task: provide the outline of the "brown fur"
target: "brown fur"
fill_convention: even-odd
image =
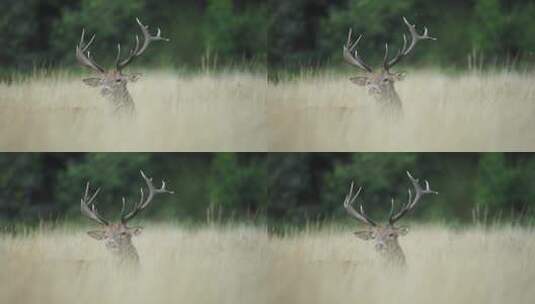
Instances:
[[[391,116],[400,116],[402,113],[402,103],[395,89],[394,84],[397,81],[401,81],[404,77],[404,73],[393,73],[383,69],[376,72],[369,72],[349,79],[356,84],[367,88],[370,95],[373,96],[380,106],[382,112]]]
[[[379,225],[375,227],[369,227],[364,230],[353,233],[359,238],[365,240],[372,240],[375,244],[375,248],[376,250],[387,264],[399,266],[404,266],[406,262],[404,253],[398,241],[399,236],[402,236],[408,233],[408,229],[405,227],[396,227],[388,224],[383,226]]]
[[[132,242],[132,237],[141,234],[142,228],[138,227],[127,227],[126,224],[120,223],[113,223],[106,226],[104,230],[89,231],[88,235],[96,239],[105,241],[106,248],[110,251],[119,264],[129,263],[134,264],[138,264],[139,260],[138,252]]]
[[[86,85],[93,87],[101,87],[101,94],[112,106],[112,112],[115,114],[121,114],[132,115],[135,111],[135,105],[131,96],[127,88],[127,82],[135,82],[140,76],[140,74],[124,75],[119,71],[114,69],[102,74],[97,77],[87,78],[83,80]]]

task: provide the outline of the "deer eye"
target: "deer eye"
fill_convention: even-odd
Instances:
[[[391,233],[387,236],[390,238],[395,238],[396,236],[396,234],[395,233]]]
[[[121,82],[121,79],[117,79],[116,82],[119,83]]]

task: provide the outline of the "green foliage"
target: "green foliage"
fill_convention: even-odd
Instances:
[[[405,197],[400,197],[401,194],[405,194],[410,185],[405,174],[406,171],[416,170],[417,154],[411,154],[395,153],[375,154],[355,154],[352,158],[350,163],[338,163],[332,172],[325,177],[325,189],[322,194],[323,201],[327,212],[334,212],[343,213],[342,202],[349,188],[350,183],[354,182],[357,187],[362,185],[363,189],[362,195],[366,203],[366,209],[370,214],[379,213],[384,216],[384,210],[389,210],[391,198],[395,198],[398,204],[405,203]],[[424,172],[411,172],[416,176],[424,174]]]
[[[205,36],[207,40],[208,51],[215,48],[219,49],[222,54],[226,54],[232,51],[234,47],[233,38],[236,25],[233,19],[233,12],[232,1],[228,0],[213,0],[208,2],[206,17],[207,20],[206,25]]]
[[[23,1],[2,1],[0,4],[0,30],[3,34],[0,37],[0,44],[2,47],[0,53],[0,63],[2,66],[9,65],[13,68],[27,68],[39,61],[38,48],[42,46],[39,42],[39,24],[37,16],[38,0],[25,0]]]
[[[258,5],[254,7],[250,7],[240,10],[237,9],[231,0],[209,0],[207,4],[205,30],[204,34],[207,44],[207,49],[215,52],[225,58],[229,58],[234,54],[243,59],[260,59],[264,56],[266,48],[266,13],[263,5]]]
[[[153,47],[149,50],[150,55],[140,57],[135,66],[157,66],[189,68],[200,68],[202,58],[208,51],[212,54],[217,54],[220,63],[262,63],[266,52],[266,42],[267,10],[262,1],[208,1],[186,0],[176,1],[118,0],[114,1],[100,0],[50,0],[46,1],[28,0],[6,0],[0,2],[0,31],[4,33],[0,39],[3,46],[0,50],[0,61],[3,71],[14,69],[21,71],[30,71],[36,67],[75,66],[74,48],[80,37],[82,28],[86,28],[87,40],[95,33],[96,39],[92,47],[92,54],[101,65],[109,66],[115,58],[117,43],[121,43],[124,56],[135,43],[135,35],[140,35],[135,19],[137,17],[154,32],[160,26],[163,36],[172,39],[169,43],[158,42],[158,47]]]
[[[497,0],[477,0],[474,10],[476,21],[471,31],[474,42],[474,47],[482,51],[487,54],[495,54],[516,55],[519,53],[532,53],[535,48],[535,31],[533,28],[533,16],[535,13],[535,3],[530,3],[520,4],[507,7],[506,4]]]
[[[514,1],[494,0],[452,1],[434,2],[422,0],[329,0],[272,0],[268,4],[260,0],[153,1],[141,0],[50,0],[46,1],[28,0],[5,0],[0,2],[0,30],[3,34],[1,38],[0,61],[3,70],[12,69],[27,71],[35,67],[64,65],[74,66],[73,49],[83,28],[97,36],[94,46],[94,55],[99,61],[110,63],[115,55],[116,43],[121,42],[124,51],[134,43],[134,35],[139,34],[135,22],[135,16],[154,29],[161,26],[164,36],[171,38],[171,42],[152,48],[149,55],[139,59],[141,65],[200,68],[206,60],[216,61],[214,65],[269,61],[270,71],[291,70],[307,67],[342,65],[341,50],[349,27],[364,35],[361,45],[361,53],[370,63],[378,63],[382,59],[385,41],[393,52],[402,45],[402,33],[407,32],[400,18],[405,16],[420,29],[425,25],[438,40],[423,43],[402,63],[436,65],[447,67],[467,68],[467,57],[475,51],[484,64],[510,62],[511,59],[532,62],[535,48],[535,2],[524,0]]]
[[[489,153],[483,155],[479,163],[479,174],[476,200],[479,205],[489,210],[491,214],[504,213],[524,213],[535,206],[535,170],[535,160],[521,156],[510,158],[503,154],[495,153]]]
[[[309,50],[308,45],[303,45],[307,40],[302,38],[306,35],[307,28],[306,25],[307,17],[305,14],[305,0],[288,1],[276,0],[271,2],[270,9],[274,12],[269,21],[268,38],[268,62],[271,68],[286,63],[294,64],[301,61],[307,57],[313,57],[304,50]]]
[[[52,214],[60,213],[65,211],[59,203],[55,199],[58,193],[56,191],[57,176],[60,171],[64,169],[66,163],[77,159],[77,155],[73,154],[52,153],[52,154],[45,153],[37,154],[17,153],[19,154],[0,154],[0,165],[3,169],[0,175],[0,212],[0,218],[31,219],[40,218],[45,219],[49,219]]]
[[[140,169],[153,178],[156,186],[163,177],[174,194],[158,197],[153,208],[147,208],[140,220],[161,219],[204,223],[208,209],[226,218],[243,219],[261,218],[286,224],[301,224],[319,219],[348,219],[342,204],[351,182],[363,187],[360,199],[368,213],[379,221],[385,219],[390,208],[390,199],[394,198],[398,207],[407,201],[407,189],[412,187],[405,173],[408,169],[415,177],[428,180],[440,195],[424,199],[408,220],[423,218],[430,220],[458,223],[470,221],[473,208],[487,209],[491,218],[501,216],[503,221],[511,216],[529,218],[535,207],[535,154],[479,153],[318,153],[260,154],[218,153],[214,154],[162,153],[149,154],[139,153],[52,153],[24,154],[0,154],[0,220],[36,222],[36,219],[59,219],[81,220],[79,205],[86,183],[90,181],[92,190],[103,188],[98,197],[98,209],[109,219],[117,218],[121,207],[121,196],[131,204],[139,199],[139,189],[146,186],[139,173]]]
[[[266,179],[267,171],[262,158],[242,159],[235,154],[225,153],[215,155],[213,162],[212,171],[212,175],[209,180],[210,198],[210,203],[212,208],[223,211],[228,215],[235,215],[240,216],[256,214],[267,206],[267,192]]]
[[[58,178],[56,195],[57,204],[63,209],[74,214],[79,214],[79,206],[73,198],[81,198],[87,182],[90,182],[92,192],[101,187],[102,191],[99,195],[99,201],[107,203],[99,205],[103,212],[117,214],[121,206],[121,196],[127,196],[129,202],[135,202],[138,198],[138,191],[139,187],[144,185],[139,172],[140,168],[148,168],[149,155],[145,154],[104,154],[97,153],[93,154],[89,154],[79,161],[72,161],[68,163],[64,171],[58,173]],[[152,171],[144,172],[151,177]]]
[[[39,160],[40,156],[35,154],[21,154],[15,159],[6,154],[0,155],[0,165],[3,169],[0,178],[0,183],[2,191],[0,193],[0,218],[16,217],[21,218],[25,216],[24,211],[30,209],[32,204],[32,200],[37,189],[45,187],[44,175],[35,174],[35,170],[39,171],[43,170],[42,165]]]
[[[100,62],[105,60],[109,61],[116,56],[116,43],[121,42],[124,54],[128,51],[127,45],[133,47],[135,40],[135,35],[140,35],[138,26],[135,22],[135,18],[139,16],[142,22],[148,22],[143,19],[145,2],[144,0],[117,0],[113,1],[101,0],[81,0],[78,7],[74,9],[63,9],[61,18],[54,23],[51,35],[51,49],[54,50],[54,57],[61,58],[68,58],[72,64],[74,61],[74,56],[68,56],[73,54],[74,42],[79,40],[83,27],[86,31],[86,42],[90,39],[92,34],[95,34],[98,41],[94,42],[92,49],[93,56]],[[144,56],[143,59],[151,57],[149,56]]]
[[[321,183],[322,175],[325,171],[325,163],[329,164],[329,160],[324,158],[323,154],[305,153],[292,153],[288,154],[270,154],[268,158],[269,178],[268,176],[269,202],[268,214],[271,218],[278,219],[282,219],[293,222],[301,222],[306,219],[315,218],[320,215],[321,209],[319,206],[318,198],[321,187]]]
[[[384,43],[396,38],[401,37],[401,16],[410,16],[414,1],[354,1],[348,3],[347,8],[340,9],[332,8],[327,18],[322,19],[318,39],[319,50],[324,50],[324,55],[338,55],[339,58],[341,53],[341,45],[347,38],[348,29],[352,28],[355,34],[363,33],[365,37],[361,45],[362,50],[367,50],[366,57],[368,61],[373,60],[382,59],[384,47]]]
[[[500,41],[504,31],[506,30],[506,17],[500,6],[499,0],[477,0],[474,11],[478,26],[472,28],[473,32],[474,45],[479,47],[482,51],[491,52],[496,52],[500,46],[495,43]]]
[[[535,47],[535,33],[532,16],[535,12],[535,4],[528,1],[509,2],[497,0],[486,0],[434,2],[418,0],[394,1],[386,0],[338,0],[334,1],[293,1],[289,4],[279,0],[273,7],[275,17],[270,24],[269,49],[271,67],[304,67],[338,64],[342,63],[341,48],[347,37],[348,28],[352,27],[355,34],[364,34],[359,50],[368,63],[377,64],[383,59],[384,45],[387,41],[392,53],[402,45],[402,34],[408,32],[400,17],[404,16],[422,32],[424,26],[428,27],[431,35],[437,37],[437,41],[422,43],[406,62],[448,66],[467,67],[467,57],[474,49],[486,63],[504,63],[513,58],[530,61]]]

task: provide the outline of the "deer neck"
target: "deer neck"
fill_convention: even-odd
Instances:
[[[112,93],[104,97],[114,106],[113,113],[125,112],[130,114],[134,112],[135,108],[135,105],[131,96],[126,87],[126,86],[115,89]]]
[[[390,113],[394,115],[399,115],[402,110],[402,103],[400,98],[395,89],[393,83],[381,94],[375,95],[375,98],[381,107],[381,110],[384,112]]]
[[[396,239],[396,241],[389,246],[386,250],[380,252],[385,261],[388,265],[399,266],[404,266],[406,262],[405,256],[403,251],[399,244]]]
[[[116,252],[114,252],[114,255],[117,261],[121,264],[138,264],[139,262],[139,256],[137,251],[133,244],[129,244],[122,247]]]

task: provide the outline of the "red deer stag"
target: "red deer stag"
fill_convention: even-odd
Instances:
[[[411,37],[411,42],[407,47],[407,40],[405,34],[403,34],[403,46],[393,58],[389,60],[388,48],[388,44],[385,44],[385,53],[382,68],[374,70],[370,65],[366,64],[364,60],[360,58],[357,48],[359,42],[363,35],[360,35],[354,42],[352,39],[352,30],[349,28],[348,38],[346,43],[343,47],[343,58],[350,64],[364,71],[364,74],[350,78],[352,82],[360,86],[364,86],[368,89],[368,93],[374,97],[385,114],[398,117],[402,114],[402,103],[394,87],[394,83],[403,79],[406,73],[400,72],[392,72],[391,68],[398,63],[413,50],[418,41],[427,39],[432,40],[437,40],[435,38],[428,36],[428,29],[425,27],[422,35],[417,33],[415,25],[411,25],[404,16],[403,21],[408,27]]]
[[[414,209],[419,200],[426,194],[439,194],[431,189],[428,181],[425,181],[425,188],[420,187],[419,180],[414,178],[407,171],[407,175],[411,182],[415,190],[415,195],[413,199],[411,189],[408,190],[408,201],[406,205],[402,206],[398,212],[394,214],[394,200],[392,202],[389,219],[388,223],[383,225],[377,223],[367,216],[361,204],[360,211],[354,209],[353,204],[363,188],[359,188],[355,195],[353,192],[354,184],[351,183],[350,191],[345,198],[344,203],[344,207],[351,216],[357,220],[367,225],[366,229],[353,233],[359,238],[365,240],[374,240],[375,244],[375,248],[388,264],[393,265],[405,265],[405,256],[398,242],[398,237],[407,234],[409,228],[405,227],[396,227],[394,224],[405,215]]]
[[[120,264],[139,264],[139,256],[135,247],[132,242],[132,237],[140,234],[143,227],[128,227],[127,223],[150,204],[155,195],[163,193],[175,193],[166,189],[166,184],[163,180],[161,188],[155,188],[152,182],[152,178],[148,178],[141,170],[140,172],[142,177],[145,181],[149,192],[146,198],[142,187],[140,190],[140,199],[130,212],[126,213],[126,201],[124,196],[122,200],[122,206],[120,222],[116,223],[111,223],[99,214],[95,205],[95,199],[100,190],[100,187],[90,196],[90,186],[89,182],[87,183],[84,196],[81,200],[81,213],[94,221],[103,226],[103,230],[88,231],[88,235],[98,240],[104,240],[106,247],[113,255]]]
[[[127,89],[127,83],[136,81],[142,75],[138,73],[128,74],[123,74],[123,69],[137,58],[143,54],[151,42],[160,40],[169,41],[169,39],[161,37],[161,30],[159,29],[154,37],[149,33],[148,26],[143,25],[138,18],[136,20],[143,35],[143,43],[141,44],[138,36],[136,34],[136,43],[135,48],[131,49],[128,56],[121,61],[121,47],[118,43],[117,50],[117,54],[114,68],[106,70],[102,67],[92,58],[89,48],[94,41],[95,35],[86,43],[85,40],[85,30],[82,30],[81,38],[79,43],[76,47],[76,58],[81,65],[90,69],[97,73],[97,77],[83,79],[84,83],[92,87],[101,87],[101,95],[113,105],[113,113],[117,113],[131,115],[135,112],[135,105],[131,96]]]

